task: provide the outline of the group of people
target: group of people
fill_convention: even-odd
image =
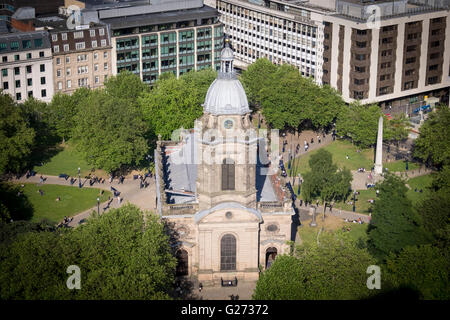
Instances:
[[[351,222],[349,219],[345,218],[344,221],[346,222],[350,222],[359,224],[363,224],[364,223],[361,218],[355,219],[357,220],[353,219]]]
[[[100,183],[104,184],[105,180],[106,179],[97,177],[94,175],[91,177],[90,173],[88,177],[87,177],[89,180],[89,185],[91,186],[96,183],[100,184]]]
[[[36,172],[32,170],[30,171],[31,170],[27,170],[26,175],[26,179],[27,179],[31,176],[35,176],[36,174]]]
[[[149,184],[146,180],[146,179],[149,175],[151,178],[151,175],[147,173],[147,174],[143,175],[145,176],[139,174],[134,176],[135,181],[137,178],[139,181],[139,187],[140,189],[145,188],[147,188]]]
[[[304,140],[304,149],[306,153],[309,149],[311,143],[312,145],[314,142],[314,138],[311,138],[310,142],[306,142],[308,141]],[[286,147],[288,144],[285,133],[283,133],[284,140],[283,141],[283,154],[285,151]],[[297,144],[295,152],[297,155],[300,151],[300,144]],[[322,137],[319,135],[317,135],[317,142],[320,144],[322,141]],[[324,134],[323,132],[323,138],[327,137],[326,136],[325,132]],[[333,136],[333,142],[334,140],[334,134]],[[289,150],[290,152],[290,149]]]

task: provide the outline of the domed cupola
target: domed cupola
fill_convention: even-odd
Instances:
[[[233,69],[233,64],[234,56],[233,51],[230,47],[229,43],[229,39],[225,39],[225,46],[221,52],[221,66],[217,77],[210,86],[206,95],[205,101],[203,105],[205,113],[210,113],[216,115],[239,114],[245,114],[250,112],[246,95],[243,87],[236,75]]]

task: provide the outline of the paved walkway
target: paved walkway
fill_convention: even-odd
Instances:
[[[300,136],[296,133],[292,133],[288,132],[286,135],[280,134],[280,139],[279,143],[280,149],[280,155],[281,153],[286,164],[289,159],[289,153],[296,157],[309,152],[309,151],[317,149],[325,146],[329,144],[333,141],[331,134],[325,135],[325,138],[322,133],[315,132],[311,130],[301,131]],[[304,146],[305,140],[309,145],[308,151],[305,151]],[[283,153],[283,141],[286,141],[285,151]],[[317,136],[320,136],[321,143],[318,142]],[[300,151],[296,152],[298,144],[299,146],[299,150]],[[314,143],[311,143],[311,139],[313,139]]]
[[[370,222],[370,218],[368,215],[356,212],[342,210],[334,207],[331,212],[328,206],[325,213],[325,216],[332,215],[343,219],[347,219],[351,221],[361,219],[363,222],[368,223]],[[300,212],[300,220],[307,220],[312,218],[309,215],[309,210],[311,207],[309,204],[307,207],[303,206],[299,207],[298,204],[298,200],[296,200],[296,205]],[[321,219],[323,214],[323,206],[319,205],[316,210],[316,219]],[[307,217],[306,219],[302,219],[302,217]]]
[[[231,300],[232,294],[234,297],[238,296],[238,300],[251,300],[254,290],[256,287],[256,281],[238,281],[237,287],[222,287],[220,284],[212,286],[203,286],[202,292],[198,290],[199,287],[197,279],[193,278],[189,280],[189,284],[183,287],[189,287],[187,294],[182,297],[186,299],[203,300]]]
[[[108,206],[109,201],[105,202],[100,205],[100,214],[111,208],[117,208],[127,203],[131,203],[134,204],[143,210],[155,211],[156,206],[155,199],[156,196],[154,178],[148,178],[146,180],[149,184],[147,188],[139,189],[139,180],[133,180],[132,178],[126,179],[123,184],[119,184],[117,178],[110,184],[108,180],[103,183],[96,183],[89,187],[89,180],[82,178],[82,182],[83,188],[94,188],[106,190],[110,190],[111,186],[120,192],[121,203],[119,205],[117,197],[112,197],[109,205]],[[90,216],[93,211],[97,212],[97,206],[96,206],[82,212],[76,214],[73,219],[69,224],[72,228],[77,226]],[[46,179],[44,184],[49,184],[71,186],[70,181],[54,176],[50,176],[42,175]],[[24,176],[19,179],[12,180],[13,182],[20,183],[34,183],[39,184],[40,177],[39,173],[35,176],[27,178]],[[78,181],[77,180],[71,187],[78,188]]]

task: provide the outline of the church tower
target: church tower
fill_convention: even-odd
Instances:
[[[197,193],[200,205],[200,210],[211,207],[222,202],[232,201],[237,202],[248,208],[256,208],[256,195],[255,180],[257,144],[256,133],[250,120],[250,111],[245,92],[233,69],[233,53],[227,38],[225,47],[221,50],[221,67],[217,77],[208,90],[204,105],[204,114],[200,121],[201,132],[199,132],[198,151],[201,160],[198,167],[197,184]]]

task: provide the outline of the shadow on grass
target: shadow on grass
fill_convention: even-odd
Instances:
[[[24,193],[20,185],[15,185],[4,182],[0,182],[0,210],[1,220],[7,222],[21,220],[30,220],[33,216],[33,206],[26,195]]]
[[[48,162],[52,158],[58,154],[60,152],[64,150],[63,146],[59,144],[54,144],[56,145],[49,146],[40,151],[34,151],[30,156],[28,162],[29,164],[27,169],[28,169],[32,170],[34,166],[41,166]]]

